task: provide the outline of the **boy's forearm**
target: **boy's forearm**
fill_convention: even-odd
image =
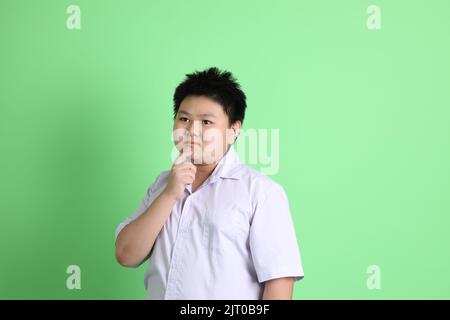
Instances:
[[[292,298],[293,286],[294,278],[290,277],[283,277],[285,278],[280,278],[269,280],[265,282],[263,297],[263,300],[291,300]]]
[[[151,250],[158,235],[164,225],[166,220],[170,214],[175,203],[176,199],[172,197],[164,191],[152,202],[152,203],[143,214],[123,228],[118,235],[116,242],[116,258],[119,263],[126,267],[138,267],[148,255]]]

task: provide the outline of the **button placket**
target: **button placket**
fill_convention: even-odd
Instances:
[[[185,200],[182,210],[179,223],[177,235],[174,244],[171,262],[170,261],[170,265],[167,283],[165,298],[170,300],[176,289],[176,285],[179,284],[179,280],[177,272],[180,272],[181,261],[182,257],[181,255],[182,251],[178,250],[179,244],[181,242],[180,239],[185,234],[186,224],[188,224],[183,221],[189,221],[189,217],[187,213],[189,212],[192,193]]]

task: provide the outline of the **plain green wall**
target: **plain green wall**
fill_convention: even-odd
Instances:
[[[0,0],[0,298],[86,299],[145,298],[143,279],[145,269],[124,269],[114,260],[114,231],[118,223],[135,210],[151,181],[170,165],[173,90],[186,73],[212,66],[232,70],[248,95],[248,110],[243,128],[280,129],[280,171],[271,178],[282,184],[288,195],[302,254],[305,277],[295,288],[295,299],[337,299],[450,298],[450,124],[450,1],[322,1],[171,1],[80,1],[34,1]],[[66,289],[66,268],[73,263],[81,267],[81,290]],[[373,3],[381,7],[382,30],[368,30],[366,8]],[[66,29],[67,8],[71,3],[81,6],[81,30]],[[381,267],[382,289],[370,291],[366,285],[368,265]]]

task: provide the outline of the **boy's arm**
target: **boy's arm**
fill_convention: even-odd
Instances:
[[[163,191],[153,202],[141,216],[124,227],[120,232],[116,240],[116,259],[122,266],[129,267],[137,267],[145,260],[152,248],[156,239],[172,209],[173,205],[175,204],[176,200]]]
[[[279,278],[269,280],[265,282],[263,300],[291,300],[292,298],[293,287],[294,279],[293,277],[285,277]]]
[[[175,204],[183,195],[186,184],[192,184],[195,179],[196,167],[191,163],[178,163],[179,156],[173,165],[170,172],[167,185],[164,190],[151,204],[144,213],[124,227],[119,233],[116,240],[116,259],[122,266],[129,267],[137,267],[148,257],[153,247],[158,235],[163,227]]]

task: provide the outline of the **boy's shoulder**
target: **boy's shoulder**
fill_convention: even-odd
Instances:
[[[263,193],[265,194],[275,192],[280,192],[280,191],[284,193],[284,190],[280,183],[276,181],[269,176],[254,168],[246,164],[241,163],[239,170],[241,173],[241,178],[250,188],[253,192],[251,193]]]
[[[166,185],[170,172],[170,170],[164,170],[157,176],[151,186],[153,190],[154,189],[157,189],[161,187]]]

